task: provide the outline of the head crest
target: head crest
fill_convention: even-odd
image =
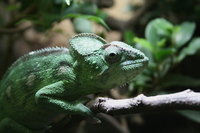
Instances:
[[[105,40],[102,38],[94,34],[90,33],[83,33],[79,34],[71,38],[69,42],[72,49],[73,49],[79,53],[79,54],[83,55],[87,55],[93,53],[95,51],[100,49],[103,45],[107,44],[106,40]]]

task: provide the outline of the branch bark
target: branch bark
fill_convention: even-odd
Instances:
[[[102,113],[110,115],[122,115],[138,113],[162,112],[166,111],[183,110],[195,110],[200,111],[200,92],[193,92],[193,91],[189,89],[184,91],[176,93],[163,95],[151,96],[148,97],[142,94],[137,96],[137,97],[126,99],[119,99],[115,100],[110,98],[101,97],[97,97],[97,98],[89,102],[86,106],[90,108],[94,113]],[[61,126],[61,122],[54,125],[52,129],[46,132],[46,133],[63,132],[63,133],[67,131],[69,127],[74,126],[72,125],[76,124],[85,119],[85,117],[77,115],[78,116],[72,116],[72,118],[69,123],[63,122],[67,125],[63,126]],[[120,132],[125,132],[124,130],[120,130]],[[113,125],[117,125],[118,126],[114,121]]]
[[[109,98],[99,97],[89,103],[89,108],[90,106],[91,110],[97,113],[101,112],[106,114],[113,115],[123,115],[135,113],[140,113],[159,112],[177,110],[196,110],[200,111],[200,93],[196,92],[193,92],[193,91],[189,89],[184,91],[172,94],[168,94],[162,95],[152,96],[148,97],[142,94],[134,98],[116,100]]]

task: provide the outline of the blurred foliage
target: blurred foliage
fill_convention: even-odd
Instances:
[[[139,89],[140,93],[147,91],[153,94],[159,94],[168,93],[164,90],[167,88],[172,88],[176,86],[183,87],[200,87],[200,80],[177,72],[172,72],[171,70],[183,61],[187,57],[195,54],[200,51],[200,37],[192,37],[196,26],[194,22],[184,22],[179,25],[174,25],[168,21],[162,18],[157,18],[150,21],[147,25],[145,31],[145,38],[140,38],[135,36],[133,32],[127,30],[124,35],[125,41],[130,43],[139,49],[141,49],[148,56],[150,60],[148,68],[140,75],[136,77],[135,81],[129,86],[129,90],[128,94],[130,95],[134,88]],[[182,115],[186,117],[199,123],[200,121],[200,112],[192,111],[179,111]]]
[[[16,25],[28,20],[36,24],[36,29],[40,31],[43,31],[52,27],[54,22],[59,22],[64,19],[71,17],[72,18],[84,18],[84,22],[87,23],[83,29],[81,29],[80,25],[82,25],[82,21],[75,20],[74,22],[75,24],[74,25],[76,30],[81,30],[77,32],[87,32],[89,28],[91,32],[92,26],[89,21],[90,20],[94,21],[105,26],[108,30],[109,29],[101,17],[98,17],[98,15],[102,16],[100,11],[95,3],[89,2],[84,2],[81,0],[34,0],[30,1],[24,0],[16,0],[21,4],[8,4],[6,8],[7,11],[10,12],[12,11],[19,12],[17,15],[19,15],[19,19],[18,19],[12,23],[11,27],[16,26]],[[0,26],[4,26],[6,22],[2,22],[0,18]]]
[[[145,72],[137,77],[133,85],[137,88],[139,87],[146,90],[150,90],[155,93],[159,93],[166,88],[177,86],[188,87],[195,87],[200,86],[199,80],[186,75],[183,75],[179,73],[175,73],[170,71],[184,60],[188,56],[196,54],[200,49],[200,37],[192,38],[196,25],[192,22],[184,22],[179,25],[174,25],[168,21],[162,18],[158,18],[150,21],[147,25],[145,31],[145,38],[140,38],[135,36],[133,32],[127,30],[124,35],[125,41],[130,43],[139,49],[145,52],[145,54],[149,57],[150,61],[149,65]]]

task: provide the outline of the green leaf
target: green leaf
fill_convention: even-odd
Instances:
[[[14,11],[19,9],[20,7],[17,5],[8,5],[6,8],[6,10],[10,11]]]
[[[165,37],[169,37],[171,34],[173,30],[173,25],[169,22],[162,18],[158,18],[156,19],[155,19],[149,22],[145,30],[145,37],[148,41],[154,45],[157,45],[157,41],[158,42]]]
[[[156,50],[155,57],[158,61],[160,61],[165,60],[163,59],[175,53],[177,51],[173,48],[166,48],[164,49],[160,49]]]
[[[166,38],[162,38],[161,40],[157,42],[158,47],[164,47],[167,41],[167,39]]]
[[[149,59],[150,61],[148,67],[150,64],[150,63],[155,61],[154,54],[153,56],[154,53],[147,48],[146,48],[142,45],[139,43],[134,43],[134,47],[137,49],[138,49],[144,53]]]
[[[159,72],[158,70],[159,74],[158,72],[159,78],[162,78],[166,76],[166,75],[169,71],[172,65],[172,58],[168,57],[170,58],[166,58],[162,60],[161,61],[158,66],[159,70]]]
[[[68,18],[84,18],[95,21],[96,22],[101,24],[109,30],[110,30],[110,29],[104,21],[104,20],[98,17],[90,15],[86,15],[76,14],[69,14],[65,16],[64,15],[63,19]]]
[[[125,42],[130,45],[133,44],[133,40],[134,36],[135,36],[133,32],[129,30],[126,30],[124,33],[124,42]]]
[[[177,63],[183,60],[186,56],[195,54],[199,49],[200,51],[200,37],[192,39],[188,46],[182,49],[176,60],[176,64]]]
[[[200,123],[200,112],[198,111],[187,110],[183,111],[178,111],[179,113],[188,118],[191,120],[195,121],[196,122]]]
[[[136,37],[134,37],[133,41],[136,43],[138,43],[144,47],[144,48],[148,49],[152,52],[154,52],[155,48],[154,49],[154,45],[153,45],[145,39],[140,38]]]
[[[82,18],[75,18],[73,22],[74,22],[74,28],[77,33],[93,33],[93,28],[91,23],[88,19]]]
[[[96,17],[97,16],[103,19],[104,21],[108,16],[108,14],[103,11],[104,10],[98,9],[96,13]]]
[[[134,81],[135,85],[139,86],[143,86],[143,87],[147,85],[146,83],[151,80],[150,76],[142,74],[141,74],[137,76]]]
[[[156,29],[158,34],[162,36],[170,36],[173,29],[173,25],[169,22],[167,20],[160,18],[162,19],[157,19],[153,22],[155,23],[153,24]]]
[[[161,86],[165,88],[168,87],[176,86],[189,87],[195,87],[200,86],[200,82],[199,79],[197,79],[187,76],[179,74],[170,74],[162,81],[164,81]]]
[[[172,37],[176,46],[179,48],[188,42],[191,38],[194,32],[196,26],[195,23],[191,22],[185,22],[180,25],[180,30],[178,32],[174,33]]]

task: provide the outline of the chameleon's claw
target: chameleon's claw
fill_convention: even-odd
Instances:
[[[96,120],[96,123],[100,124],[101,122],[101,120],[95,117],[92,119]]]
[[[91,117],[93,118],[88,118],[85,120],[89,123],[96,124],[100,124],[101,122],[101,120],[96,117]]]

